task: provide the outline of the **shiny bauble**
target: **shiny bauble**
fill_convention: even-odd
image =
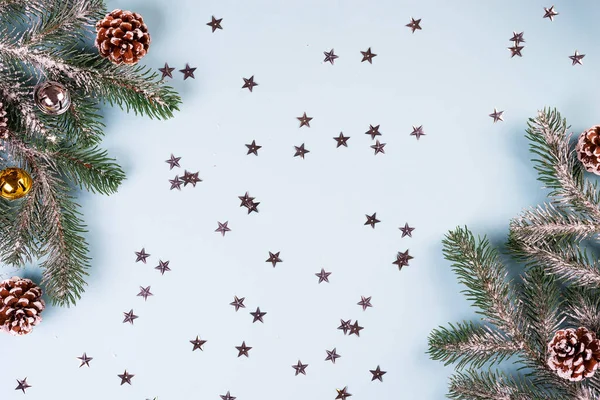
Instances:
[[[11,167],[0,171],[0,197],[9,200],[13,200],[21,198],[28,194],[33,184],[33,181],[30,175],[23,169]]]
[[[45,114],[57,116],[66,112],[69,108],[71,104],[71,98],[68,89],[60,83],[52,81],[47,81],[37,85],[34,90],[34,100],[39,109]]]

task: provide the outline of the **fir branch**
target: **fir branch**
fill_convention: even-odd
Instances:
[[[76,142],[80,145],[85,147],[99,144],[104,134],[102,129],[106,126],[102,122],[102,117],[97,103],[90,98],[79,95],[75,93],[72,97],[72,104],[68,111],[60,118],[55,117],[47,122],[52,126],[52,128],[62,132],[66,141],[72,142]]]
[[[590,289],[578,287],[570,287],[566,292],[566,310],[567,320],[570,326],[580,327],[581,326],[585,327],[596,333],[600,338],[600,291],[597,289]]]
[[[441,327],[433,330],[429,337],[429,353],[433,360],[441,360],[446,365],[457,362],[456,368],[460,370],[469,365],[474,368],[479,368],[487,364],[491,366],[504,360],[520,352],[521,347],[503,334],[493,330],[486,326],[477,326],[470,322],[462,322],[455,325],[449,324],[450,328]]]
[[[569,128],[566,124],[566,120],[554,109],[546,109],[538,112],[537,118],[528,120],[527,138],[531,141],[529,150],[539,158],[532,160],[539,175],[538,179],[550,190],[550,196],[559,204],[573,207],[578,211],[588,215],[596,221],[600,222],[600,210],[598,206],[600,199],[596,185],[584,181],[582,168],[570,146],[570,136],[565,133]]]

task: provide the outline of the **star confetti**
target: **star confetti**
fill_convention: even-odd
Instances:
[[[511,41],[516,43],[514,44],[525,43],[524,36],[523,38],[524,32],[516,33],[518,32],[513,31],[513,35],[511,39],[508,39]]]
[[[579,54],[577,50],[576,50],[574,54],[574,55],[568,57],[572,60],[572,65],[574,66],[578,64],[581,65],[582,65],[582,61],[581,61],[585,56],[585,54]]]
[[[175,157],[172,153],[169,160],[164,161],[169,164],[171,170],[175,167],[180,167],[179,160],[180,162],[181,157]]]
[[[241,204],[240,207],[246,207],[248,210],[248,214],[249,214],[253,211],[258,213],[258,211],[257,206],[261,203],[259,202],[254,202],[255,197],[250,197],[248,192],[246,192],[244,196],[239,196],[237,197],[241,200]]]
[[[334,364],[336,363],[336,359],[341,357],[341,355],[337,354],[337,351],[335,347],[333,350],[326,350],[327,356],[325,360],[326,361],[330,361]]]
[[[281,252],[273,253],[269,251],[269,258],[265,261],[267,262],[271,262],[274,268],[278,262],[283,262],[281,258],[279,257],[280,253]]]
[[[298,376],[296,375],[301,374],[306,375],[306,369],[308,366],[308,364],[302,364],[300,360],[298,360],[297,364],[291,367],[295,369],[295,376]]]
[[[493,122],[495,123],[499,121],[504,121],[503,119],[503,115],[504,111],[498,111],[495,107],[493,113],[489,114],[489,117],[493,118]]]
[[[416,229],[414,228],[409,226],[408,223],[405,223],[404,227],[402,227],[398,228],[402,231],[402,235],[401,238],[403,238],[406,236],[413,238],[412,237],[412,232]]]
[[[352,322],[351,320],[344,321],[342,318],[340,321],[340,326],[336,329],[344,331],[343,332],[345,336],[351,328]]]
[[[241,346],[236,346],[236,348],[238,351],[238,357],[240,357],[243,355],[247,357],[249,357],[248,351],[253,348],[251,347],[246,346],[245,341],[244,341]]]
[[[375,370],[370,370],[370,371],[373,376],[372,377],[372,381],[376,380],[376,379],[380,381],[381,382],[383,382],[383,374],[384,376],[387,372],[381,370],[379,365],[378,365]]]
[[[372,59],[378,55],[376,54],[371,52],[371,48],[369,47],[367,51],[361,51],[361,53],[363,56],[362,62],[368,61],[371,65],[372,63]]]
[[[243,304],[245,299],[244,297],[240,298],[239,298],[236,296],[234,296],[234,300],[230,305],[234,306],[236,313],[239,309],[240,308],[245,308],[245,305]]]
[[[232,396],[231,397],[229,390],[226,395],[220,395],[221,399],[224,400],[234,400],[237,398]]]
[[[342,132],[339,133],[341,134],[337,137],[332,138],[335,140],[336,140],[337,144],[336,148],[338,148],[341,146],[348,147],[347,142],[350,137],[348,136],[344,136]]]
[[[134,320],[138,318],[138,316],[133,313],[133,309],[132,309],[128,312],[123,312],[123,313],[125,316],[123,323],[127,323],[128,321],[132,326],[134,322]]]
[[[142,248],[141,251],[137,252],[135,252],[136,258],[136,262],[142,261],[145,265],[146,263],[146,259],[151,255],[145,252],[145,248]]]
[[[319,281],[318,282],[319,284],[324,281],[325,282],[329,283],[329,277],[331,274],[331,272],[327,272],[322,268],[320,272],[314,274],[318,277]]]
[[[422,135],[423,136],[426,135],[423,130],[423,126],[422,125],[418,127],[413,126],[413,130],[410,135],[413,136],[415,136],[418,141]]]
[[[381,221],[376,218],[376,213],[374,213],[374,214],[370,216],[366,214],[365,215],[367,219],[367,221],[363,224],[366,225],[371,225],[372,228],[375,228],[375,224],[381,222]]]
[[[246,144],[244,145],[248,148],[247,155],[253,154],[257,156],[258,156],[258,150],[263,147],[259,145],[257,145],[255,140],[253,140],[251,144]]]
[[[413,33],[417,30],[422,30],[422,29],[420,25],[421,19],[415,19],[411,17],[411,21],[405,26],[408,27],[412,30],[412,34]]]
[[[351,397],[353,395],[347,392],[347,386],[342,389],[336,389],[337,393],[335,400],[346,400],[347,397]]]
[[[298,156],[304,159],[306,154],[310,152],[309,150],[305,149],[305,145],[304,143],[299,146],[294,146],[295,150],[294,158]]]
[[[184,74],[184,80],[186,80],[189,78],[195,79],[194,72],[197,68],[191,68],[186,62],[186,66],[185,69],[178,70]]]
[[[203,350],[202,346],[208,341],[204,340],[201,340],[198,335],[195,340],[190,340],[190,343],[193,344],[193,348],[192,351],[198,350],[199,348],[202,352]]]
[[[360,337],[360,331],[364,329],[364,328],[358,325],[358,321],[355,321],[355,323],[351,325],[350,326],[349,336],[354,334],[359,337]]]
[[[253,323],[259,321],[262,323],[264,323],[263,318],[267,313],[265,312],[261,312],[260,308],[258,306],[257,309],[255,312],[250,312],[250,313],[253,317]]]
[[[177,175],[173,178],[175,179],[170,179],[169,182],[171,185],[170,190],[177,189],[177,190],[181,190],[181,186],[184,182],[185,181],[181,180],[179,176]]]
[[[375,127],[372,125],[371,124],[369,130],[364,134],[370,135],[372,140],[376,140],[375,139],[376,136],[380,136],[382,135],[379,131],[380,125],[375,126]]]
[[[242,89],[246,88],[249,89],[250,92],[252,92],[254,87],[259,85],[257,84],[259,83],[254,82],[254,76],[249,77],[251,78],[241,78],[244,80],[244,84],[242,87]]]
[[[543,17],[544,18],[549,18],[551,22],[555,16],[559,15],[559,13],[554,10],[554,5],[553,5],[549,8],[544,7],[544,11],[545,13]]]
[[[121,385],[128,383],[130,386],[131,384],[131,379],[136,375],[130,374],[128,373],[126,369],[123,374],[118,375],[119,378],[121,378]]]
[[[228,221],[224,222],[225,223],[218,222],[218,228],[214,231],[217,232],[218,232],[222,234],[222,236],[225,236],[225,233],[231,231],[231,229],[226,225],[228,225]]]
[[[362,307],[363,311],[366,311],[367,308],[372,307],[371,302],[371,296],[367,297],[361,296],[361,300],[356,304]]]
[[[27,388],[33,387],[27,383],[27,377],[22,380],[18,380],[17,378],[18,386],[14,389],[17,390],[22,390],[22,391],[24,394]]]
[[[165,275],[163,274],[167,271],[171,271],[171,269],[169,267],[169,261],[162,262],[164,261],[160,260],[159,261],[159,265],[154,268],[158,270],[161,272],[161,275]]]
[[[513,58],[515,56],[523,57],[521,51],[523,50],[524,46],[520,46],[516,45],[508,48],[511,52],[511,58]]]
[[[400,270],[405,266],[409,266],[409,261],[415,257],[410,256],[409,254],[409,250],[407,249],[404,253],[400,252],[398,252],[396,257],[396,261],[393,262],[393,264],[397,265],[399,270]]]
[[[79,367],[81,368],[82,366],[86,365],[89,367],[90,367],[89,362],[94,359],[92,357],[88,357],[85,351],[81,357],[77,357],[81,362]]]
[[[213,16],[212,15],[211,21],[206,24],[206,25],[211,26],[213,34],[217,29],[223,29],[221,25],[221,20],[222,22],[223,18],[217,19]]]
[[[387,143],[380,143],[379,139],[378,141],[377,139],[375,144],[370,146],[370,147],[374,149],[374,154],[376,155],[379,153],[385,154],[384,148],[386,144]]]
[[[188,184],[192,184],[194,188],[198,182],[203,182],[201,181],[203,180],[198,177],[199,173],[199,171],[194,173],[189,172],[185,169],[184,174],[184,176],[180,179],[182,179],[184,183],[184,187],[188,185]]]
[[[163,68],[159,68],[158,70],[162,73],[162,79],[165,79],[166,77],[173,78],[172,73],[175,69],[176,68],[173,68],[169,67],[168,63],[165,62],[165,64]]]
[[[136,295],[139,296],[143,297],[146,302],[147,298],[147,297],[152,296],[154,295],[150,292],[150,288],[152,288],[149,286],[145,288],[141,286],[140,287],[141,292]]]
[[[304,126],[306,126],[310,128],[310,121],[314,118],[306,116],[308,115],[304,111],[303,116],[297,118],[300,122],[300,128]]]
[[[330,62],[333,66],[335,59],[339,58],[340,57],[334,54],[334,49],[332,49],[328,52],[323,52],[325,56],[325,58],[323,62]]]

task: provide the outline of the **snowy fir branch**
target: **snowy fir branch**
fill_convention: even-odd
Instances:
[[[103,135],[101,107],[106,104],[153,118],[164,119],[172,117],[181,103],[179,95],[146,66],[115,65],[101,57],[91,43],[95,35],[95,23],[107,14],[103,0],[0,0],[0,109],[7,111],[8,129],[5,137],[0,136],[0,170],[9,167],[23,168],[32,176],[33,184],[27,196],[18,200],[0,199],[0,260],[4,263],[19,266],[41,259],[44,289],[55,304],[70,306],[81,297],[90,264],[83,220],[73,192],[74,187],[103,194],[114,194],[125,177],[121,167],[99,146]],[[46,115],[39,111],[32,94],[37,84],[45,81],[56,81],[67,87],[72,101],[67,111],[60,116]]]

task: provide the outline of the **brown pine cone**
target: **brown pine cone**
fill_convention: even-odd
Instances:
[[[600,340],[597,339],[595,333],[590,331],[586,327],[581,327],[576,330],[571,328],[557,331],[554,337],[548,345],[549,356],[547,362],[548,366],[561,377],[570,381],[578,381],[593,376],[597,368],[600,361]]]
[[[45,307],[45,303],[42,297],[42,289],[29,279],[25,279],[17,277],[15,277],[0,282],[0,330],[7,332],[13,335],[22,335],[30,333],[35,325],[41,322],[41,313]]]
[[[581,134],[578,140],[576,147],[577,156],[587,171],[600,176],[600,125],[595,125]]]
[[[151,40],[147,27],[141,15],[137,13],[115,9],[96,24],[97,38],[96,36],[95,44],[98,48],[101,55],[117,65],[122,64],[134,65],[148,52]]]

